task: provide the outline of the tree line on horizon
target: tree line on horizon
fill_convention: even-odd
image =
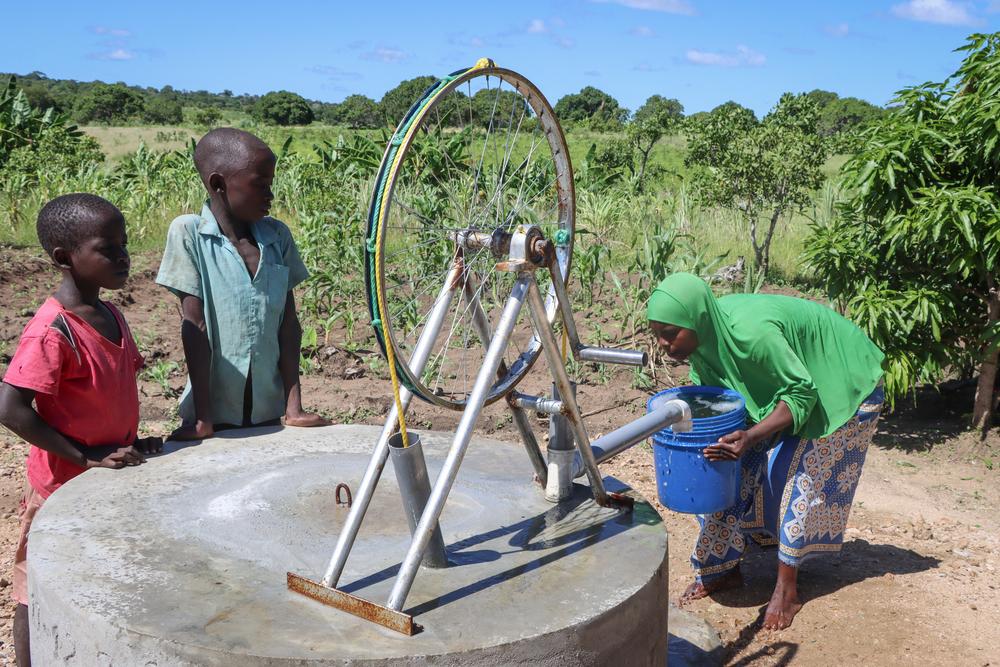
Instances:
[[[188,124],[210,127],[221,123],[227,114],[247,115],[264,124],[280,126],[308,125],[314,122],[345,126],[354,129],[375,129],[394,126],[426,88],[437,80],[432,76],[420,76],[405,80],[386,92],[379,101],[360,94],[352,94],[337,103],[310,100],[290,91],[273,91],[264,95],[234,94],[230,89],[221,92],[179,90],[169,85],[158,88],[99,81],[83,82],[70,79],[53,79],[38,71],[23,75],[2,73],[0,77],[12,77],[35,109],[52,109],[82,124],[128,125],[133,124],[174,125]],[[684,116],[682,105],[676,100],[653,95],[634,114],[611,95],[593,86],[586,86],[577,93],[567,94],[556,101],[555,110],[562,122],[569,125],[581,125],[597,131],[617,131],[642,116],[642,110],[665,100],[670,101],[671,115]],[[842,97],[834,92],[816,89],[805,94],[820,108],[818,131],[825,136],[832,136],[855,129],[882,116],[887,109],[855,97]],[[691,114],[686,117],[698,122],[720,110],[731,107],[746,108],[730,100],[712,110]],[[490,105],[484,98],[478,106],[488,109]]]

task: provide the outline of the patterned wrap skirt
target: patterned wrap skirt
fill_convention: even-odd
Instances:
[[[839,551],[859,478],[884,404],[884,390],[881,384],[865,400],[853,418],[835,432],[825,437],[806,440],[787,434],[781,434],[757,444],[741,457],[742,481],[738,500],[731,508],[709,515],[698,515],[700,531],[691,560],[698,581],[703,583],[725,575],[739,565],[750,539],[762,546],[777,546],[781,562],[797,568],[808,556]]]

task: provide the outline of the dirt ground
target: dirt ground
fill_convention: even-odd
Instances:
[[[781,632],[760,631],[761,618],[776,577],[775,552],[753,552],[743,564],[747,587],[697,602],[688,607],[716,627],[724,643],[724,659],[730,665],[1000,665],[1000,517],[1000,436],[995,431],[984,445],[962,428],[972,404],[968,386],[939,392],[931,388],[883,419],[859,486],[841,557],[809,560],[800,572],[800,592],[806,604],[791,628]],[[153,372],[141,379],[142,420],[140,433],[165,436],[176,424],[175,404],[185,376],[175,302],[153,284],[157,256],[134,256],[132,277],[123,291],[104,295],[122,308]],[[381,423],[390,395],[370,352],[340,350],[336,333],[315,356],[314,369],[303,381],[306,404],[341,422]],[[24,324],[50,293],[58,278],[38,251],[0,248],[0,372],[5,369]],[[632,389],[633,372],[620,370],[607,375],[590,372],[578,390],[592,438],[639,415],[651,390]],[[17,535],[17,510],[23,487],[26,444],[0,428],[0,593],[9,597],[11,564]],[[692,517],[671,512],[658,505],[670,534],[670,595],[676,597],[691,579],[688,557],[698,527]],[[651,450],[639,445],[602,468],[655,499]],[[420,428],[451,429],[459,415],[419,404],[410,419]],[[485,411],[480,430],[517,439],[508,415],[496,404]],[[0,664],[13,664],[11,637],[12,603],[0,605]],[[615,322],[606,310],[597,309],[578,319],[582,335],[598,327],[614,341]],[[680,383],[686,369],[674,367],[657,372],[656,390]],[[523,384],[527,391],[542,391],[548,375],[539,367]],[[538,434],[545,432],[544,422],[536,420]]]

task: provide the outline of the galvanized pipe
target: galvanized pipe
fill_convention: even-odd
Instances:
[[[572,388],[559,347],[548,321],[544,303],[538,285],[532,275],[527,293],[528,307],[537,333],[540,338],[554,382],[564,400],[567,409],[564,413],[574,434],[577,446],[586,469],[595,501],[601,506],[606,506],[610,503],[603,483],[578,406],[573,398]],[[558,276],[553,275],[553,284],[558,283]]]
[[[539,446],[530,425],[530,420],[524,410],[508,398],[508,403],[511,409],[514,422],[520,434],[530,461],[535,471],[535,475],[539,482],[544,486],[546,482],[547,469]],[[484,347],[488,348],[493,336],[489,319],[478,297],[478,292],[471,274],[465,282],[463,295],[471,310],[471,319],[474,327]],[[508,368],[502,359],[497,372],[499,377],[506,376]]]
[[[671,400],[660,406],[655,410],[595,440],[592,447],[597,462],[602,463],[649,437],[660,430],[672,425],[677,431],[690,430],[691,410],[686,402],[679,400]],[[581,477],[587,470],[582,458],[577,454],[573,463],[573,478]]]
[[[485,356],[484,361],[467,400],[453,443],[436,481],[427,504],[393,585],[386,606],[397,611],[401,611],[410,590],[422,557],[432,536],[433,527],[437,524],[467,448],[471,440],[475,424],[482,410],[489,390],[494,382],[519,314],[534,279],[530,273],[522,273],[515,282]]]
[[[553,260],[548,268],[551,275],[551,280],[556,298],[557,306],[561,316],[571,352],[576,359],[581,345],[572,310],[572,304],[561,271],[558,260]]]
[[[383,470],[389,454],[389,439],[397,428],[398,414],[394,401],[359,486],[353,503],[344,524],[322,582],[324,586],[335,587],[339,581]],[[421,372],[426,363],[448,313],[454,293],[453,286],[463,270],[458,266],[453,266],[449,272],[433,306],[427,322],[417,341],[409,362],[410,368],[416,372]],[[400,402],[405,412],[411,402],[412,394],[407,388],[400,387]]]
[[[566,417],[561,413],[551,415],[549,423],[549,440],[547,449],[548,465],[548,479],[545,489],[545,500],[556,503],[571,498],[573,491],[573,466],[576,453],[573,434]],[[572,393],[570,400],[576,405],[576,382],[570,382]],[[553,382],[552,391],[553,395],[557,400],[561,398],[557,385]]]
[[[404,447],[401,433],[395,433],[389,440],[389,450],[403,506],[404,513],[412,536],[424,510],[430,491],[430,484],[420,437],[418,433],[408,432],[410,445]],[[445,546],[439,524],[435,524],[430,541],[422,559],[423,564],[432,568],[440,568],[447,567],[448,563]]]
[[[598,347],[590,346],[582,346],[577,350],[576,358],[580,361],[626,365],[644,367],[648,362],[648,354],[644,351]]]
[[[513,392],[511,399],[514,405],[526,411],[552,415],[561,414],[565,407],[562,401],[555,398],[550,398],[525,394],[518,392]]]

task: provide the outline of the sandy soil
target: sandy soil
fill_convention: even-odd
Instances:
[[[694,603],[689,608],[716,626],[723,640],[725,661],[733,665],[848,665],[901,663],[908,665],[1000,665],[1000,536],[1000,517],[1000,436],[994,432],[984,445],[962,428],[972,401],[967,387],[939,393],[930,388],[883,420],[862,477],[841,558],[818,558],[803,565],[799,587],[805,606],[790,629],[774,633],[760,630],[761,617],[775,580],[775,552],[753,552],[743,566],[747,587]],[[176,304],[152,283],[158,257],[146,254],[134,258],[132,278],[124,290],[106,296],[122,307],[150,365],[166,376],[161,384],[148,374],[141,379],[142,432],[164,435],[176,425],[175,403],[184,378]],[[342,332],[337,332],[315,353],[314,371],[303,379],[306,404],[342,422],[380,423],[390,397],[378,363],[370,364],[371,351],[342,349]],[[0,249],[0,373],[6,367],[25,322],[50,293],[58,278],[38,251]],[[621,425],[642,411],[650,390],[634,390],[632,371],[604,373],[587,367],[578,393],[592,437]],[[17,507],[23,489],[25,444],[0,428],[0,593],[9,594],[11,565],[17,532]],[[670,533],[670,595],[675,597],[691,579],[688,557],[697,529],[692,517],[673,513],[658,505]],[[650,498],[656,496],[650,447],[641,445],[604,466],[605,471],[633,485]],[[599,304],[578,321],[585,338],[599,328],[606,339],[621,340],[611,306]],[[458,415],[419,404],[410,419],[420,428],[449,429],[457,423]],[[482,432],[517,438],[509,418],[499,405],[490,407],[479,424]],[[0,605],[0,664],[14,664],[10,630],[13,604]],[[683,367],[660,367],[656,374],[656,389],[674,386],[686,375]],[[525,390],[543,390],[547,375],[540,368],[525,381]],[[535,420],[539,435],[545,431],[545,423]]]

